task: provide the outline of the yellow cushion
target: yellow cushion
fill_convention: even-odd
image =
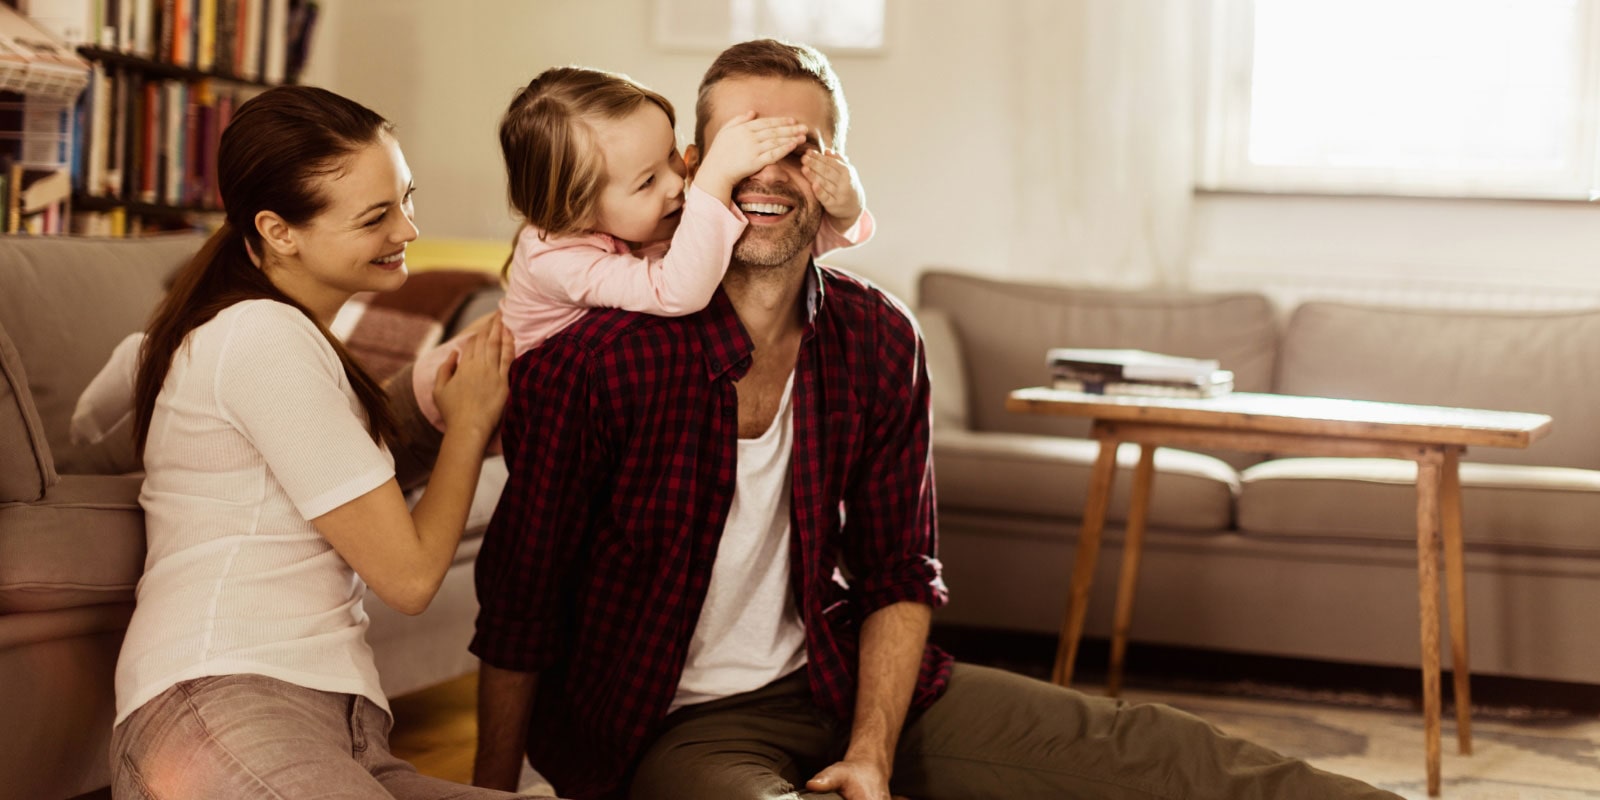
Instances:
[[[420,238],[407,246],[406,260],[409,269],[419,272],[440,269],[467,269],[488,272],[498,275],[511,251],[511,242],[509,238],[503,241],[476,239],[438,239]]]

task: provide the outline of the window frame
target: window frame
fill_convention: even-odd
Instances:
[[[651,23],[653,39],[657,47],[670,52],[701,53],[716,53],[744,39],[729,27],[725,29],[709,22],[687,31],[674,24],[675,20],[690,16],[699,4],[685,0],[653,0]],[[887,51],[890,34],[892,0],[870,0],[879,4],[882,12],[881,39],[877,46],[842,46],[819,40],[804,42],[829,55],[883,55]],[[757,22],[753,36],[758,37],[794,38]],[[732,6],[741,0],[723,0],[731,10]],[[749,0],[760,4],[767,0]],[[851,0],[860,3],[866,0]]]
[[[1252,164],[1249,160],[1254,44],[1254,0],[1211,0],[1202,21],[1201,109],[1197,142],[1196,188],[1204,191],[1336,195],[1364,195],[1589,201],[1600,184],[1600,7],[1600,0],[1578,0],[1580,71],[1577,88],[1578,112],[1567,134],[1573,158],[1560,168],[1544,171],[1503,172],[1413,168],[1318,167]]]

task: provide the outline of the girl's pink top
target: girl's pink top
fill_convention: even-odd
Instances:
[[[662,316],[681,316],[699,311],[708,304],[728,268],[733,247],[748,223],[743,213],[691,185],[687,193],[681,221],[669,243],[652,243],[633,251],[626,242],[604,233],[542,239],[538,229],[526,224],[518,234],[510,266],[507,292],[500,305],[503,322],[513,337],[517,356],[527,352],[580,318],[591,308],[616,308]],[[454,339],[422,355],[413,368],[413,388],[420,410],[437,427],[443,430],[443,420],[431,394],[437,370],[456,346]],[[840,233],[824,220],[813,246],[814,256],[869,241],[876,226],[866,210],[849,230]]]

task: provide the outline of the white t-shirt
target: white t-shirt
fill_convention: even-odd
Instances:
[[[791,470],[793,419],[791,402],[793,381],[792,373],[773,424],[759,438],[738,441],[736,485],[723,533],[719,543],[706,598],[690,644],[687,659],[671,709],[753,691],[802,667],[806,662],[804,626],[790,590]]]
[[[369,621],[361,603],[366,585],[308,521],[375,489],[394,476],[393,457],[370,438],[365,415],[331,346],[303,312],[271,300],[251,300],[231,306],[191,333],[176,355],[155,406],[144,455],[146,476],[139,499],[146,515],[148,551],[134,611],[116,668],[117,723],[175,683],[203,676],[254,673],[322,691],[361,695],[388,709],[365,633]]]

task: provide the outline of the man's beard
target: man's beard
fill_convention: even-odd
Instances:
[[[821,220],[820,204],[810,201],[786,186],[778,185],[763,185],[747,182],[735,187],[734,196],[745,190],[784,198],[793,208],[788,219],[780,225],[749,225],[735,245],[732,256],[733,265],[746,268],[767,269],[786,266],[802,252],[809,252],[816,238]]]

